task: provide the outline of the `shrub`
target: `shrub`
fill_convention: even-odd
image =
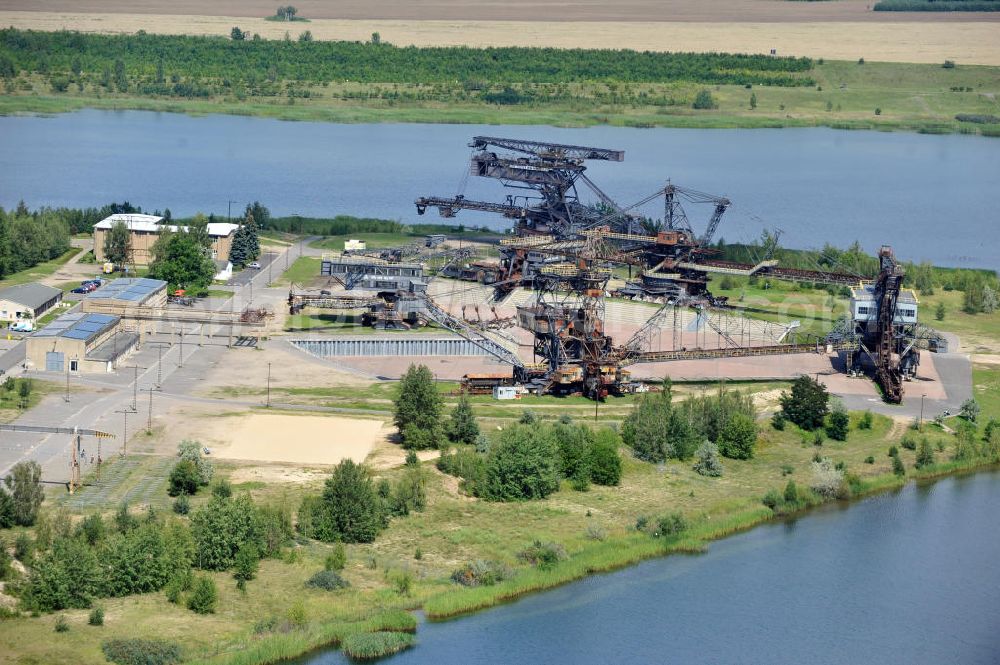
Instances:
[[[795,480],[789,480],[784,490],[783,495],[784,501],[788,503],[797,504],[799,500],[799,496],[798,489],[794,481]]]
[[[875,459],[874,456],[869,456],[864,459],[866,464],[870,464],[870,465],[875,463]]]
[[[212,486],[212,495],[221,498],[230,498],[232,495],[232,487],[230,483],[227,479],[222,478],[216,481]]]
[[[571,480],[573,488],[579,491],[587,490],[590,481],[589,452],[594,438],[592,430],[582,425],[576,425],[559,422],[550,428],[558,450],[559,471],[562,476]]]
[[[782,431],[785,429],[785,425],[786,419],[784,415],[783,411],[779,410],[774,413],[772,417],[771,422],[773,428],[778,431]]]
[[[300,597],[292,605],[287,612],[286,615],[288,623],[293,627],[299,627],[303,626],[307,623],[308,619],[304,603]]]
[[[476,421],[471,404],[466,394],[462,393],[456,406],[452,411],[447,429],[449,438],[452,442],[460,444],[474,444],[480,433],[479,427]]]
[[[723,456],[735,459],[747,460],[753,457],[757,438],[757,427],[755,421],[746,414],[737,412],[732,414],[720,432],[718,440],[718,450]]]
[[[844,498],[845,491],[844,476],[843,470],[836,468],[828,458],[825,458],[820,461],[812,463],[813,478],[812,484],[812,488],[815,493],[826,498]]]
[[[607,535],[606,531],[598,525],[594,524],[589,524],[586,530],[586,534],[589,540],[602,541],[606,539]]]
[[[99,513],[95,513],[84,518],[81,522],[78,528],[78,534],[82,535],[89,545],[94,546],[105,537],[106,528],[102,517]]]
[[[414,574],[408,570],[396,570],[389,573],[389,580],[399,595],[409,596],[414,582]]]
[[[259,558],[257,548],[252,544],[244,544],[238,550],[234,560],[234,578],[241,582],[249,581],[255,578],[258,568]]]
[[[187,602],[187,607],[196,613],[201,614],[205,614],[214,613],[217,601],[217,591],[215,583],[212,579],[204,576],[199,576],[194,579],[192,590]]]
[[[97,559],[94,551],[80,538],[60,538],[54,542],[51,551],[36,561],[27,582],[22,599],[26,607],[34,610],[45,611],[86,608],[90,606],[92,598],[97,594],[100,577]]]
[[[172,562],[169,557],[164,536],[164,530],[156,522],[147,522],[127,532],[115,534],[108,538],[101,551],[100,560],[100,595],[116,597],[159,590],[165,585],[169,577]]]
[[[402,437],[403,447],[413,449],[438,447],[442,439],[441,415],[443,401],[435,386],[433,374],[425,365],[411,365],[400,381],[395,400],[394,421]]]
[[[485,476],[485,457],[471,448],[462,446],[451,452],[440,455],[436,464],[437,468],[443,472],[462,479],[461,487],[467,494],[478,495],[478,489],[481,485]]]
[[[330,554],[325,558],[324,565],[324,569],[328,571],[339,571],[344,569],[347,560],[346,549],[343,543],[336,541]]]
[[[917,447],[917,440],[915,436],[908,432],[903,437],[900,443],[902,447],[908,450],[914,451]]]
[[[678,535],[687,530],[689,525],[685,517],[680,512],[675,512],[659,518],[657,525],[658,536],[669,537]]]
[[[92,626],[104,626],[104,609],[98,606],[92,609],[88,617],[88,624]]]
[[[191,529],[197,552],[196,560],[200,568],[208,570],[225,570],[233,564],[236,555],[241,547],[254,547],[259,554],[265,547],[264,530],[259,510],[248,495],[244,494],[234,498],[226,499],[213,496],[207,504],[193,513],[191,520]]]
[[[842,406],[838,405],[832,411],[829,416],[829,421],[826,426],[826,434],[832,439],[838,441],[846,441],[849,429],[849,416]]]
[[[589,459],[590,479],[596,484],[606,486],[615,486],[620,483],[622,475],[622,460],[619,450],[620,438],[617,432],[609,428],[602,428],[595,433],[593,442],[589,451]]]
[[[718,106],[709,90],[703,89],[698,92],[692,105],[692,108],[701,110],[714,109]]]
[[[174,467],[171,472],[169,477],[168,494],[171,496],[176,496],[184,494],[192,495],[196,493],[200,485],[200,478],[195,464],[189,460],[181,460]]]
[[[477,560],[465,564],[454,571],[451,576],[452,581],[463,586],[473,587],[480,586],[490,586],[511,578],[514,571],[504,563],[493,560]]]
[[[187,515],[190,511],[190,500],[186,494],[182,494],[173,502],[172,506],[173,512],[179,515]]]
[[[306,583],[307,587],[319,589],[327,591],[333,591],[350,587],[350,583],[344,579],[334,570],[324,570],[316,573],[309,578]]]
[[[873,415],[871,411],[867,410],[862,413],[862,414],[858,422],[858,429],[869,430],[873,427]]]
[[[899,450],[897,446],[895,445],[891,445],[888,450],[888,456],[891,457],[897,457],[899,454]]]
[[[482,486],[475,488],[481,497],[496,501],[512,501],[542,499],[558,489],[559,475],[557,466],[558,448],[549,428],[533,427],[519,424],[505,429],[487,456]]]
[[[719,458],[717,446],[707,441],[701,445],[696,453],[696,461],[692,468],[699,474],[710,477],[718,477],[722,475],[723,471],[723,466]]]
[[[12,520],[14,525],[25,526],[31,526],[35,524],[44,495],[41,485],[41,466],[34,460],[19,462],[11,467],[4,481],[5,489],[0,491],[9,495],[10,501],[5,511],[9,511],[8,517],[0,519]],[[26,385],[30,393],[30,384],[25,379],[18,383],[22,393]]]
[[[555,566],[559,561],[566,560],[568,556],[563,546],[554,542],[542,542],[536,539],[530,546],[521,551],[517,555],[519,560],[542,569],[549,569]]]
[[[409,466],[391,491],[389,499],[389,506],[393,515],[406,516],[411,512],[422,512],[426,506],[426,499],[425,478],[423,470],[418,466]]]
[[[893,473],[898,476],[905,476],[905,468],[902,461],[898,455],[892,457],[892,461]]]
[[[822,446],[825,440],[823,430],[818,428],[813,432],[812,442],[814,446]]]
[[[349,635],[343,639],[341,646],[345,654],[354,659],[377,659],[401,651],[412,645],[415,637],[408,633],[379,631],[368,633],[357,633]]]
[[[923,437],[920,442],[919,449],[916,456],[915,467],[919,469],[934,464],[935,460],[934,452],[930,441],[925,437]]]
[[[643,395],[622,424],[622,439],[633,451],[637,458],[650,462],[662,462],[669,458],[684,459],[690,458],[700,444],[703,438],[693,426],[683,407],[672,405],[672,392],[669,382],[665,382],[663,390],[659,393]]]
[[[182,662],[182,651],[179,645],[168,641],[133,638],[129,639],[115,639],[106,641],[102,645],[102,650],[107,660],[118,665],[173,665]]]
[[[70,627],[64,615],[60,615],[57,620],[54,626],[54,630],[59,633],[66,632],[70,631]]]
[[[774,489],[771,489],[762,497],[762,503],[769,508],[774,510],[782,504],[783,498],[781,493]]]
[[[183,440],[178,446],[178,455],[181,460],[186,460],[194,463],[198,471],[199,483],[202,486],[207,486],[211,481],[214,475],[214,465],[208,460],[203,457],[202,452],[203,447],[200,442],[192,440]]]
[[[26,532],[22,532],[15,538],[14,545],[14,555],[16,559],[26,564],[31,562],[33,549],[33,544],[30,535]]]

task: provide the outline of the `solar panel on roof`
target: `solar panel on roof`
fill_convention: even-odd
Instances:
[[[89,314],[89,320],[97,321],[106,324],[115,321],[116,317],[110,315],[104,314]]]
[[[63,333],[62,337],[81,340],[88,340],[92,335],[93,332],[79,329],[73,329]]]

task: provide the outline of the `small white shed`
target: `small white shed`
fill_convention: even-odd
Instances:
[[[514,386],[494,386],[493,391],[493,398],[497,400],[511,400],[518,399],[520,396],[518,389]]]

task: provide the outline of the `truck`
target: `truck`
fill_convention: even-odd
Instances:
[[[34,322],[30,319],[22,319],[16,322],[15,322],[10,325],[10,330],[14,332],[22,332],[29,333],[34,331]]]

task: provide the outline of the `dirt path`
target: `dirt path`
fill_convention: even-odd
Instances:
[[[234,25],[268,39],[282,39],[287,31],[293,38],[306,29],[318,40],[368,40],[375,31],[386,41],[396,45],[437,46],[462,45],[485,46],[539,46],[565,48],[624,48],[655,51],[710,51],[767,53],[774,48],[778,54],[852,60],[935,63],[950,59],[962,64],[1000,65],[1000,12],[976,15],[957,22],[950,12],[946,20],[898,22],[871,21],[847,15],[836,21],[797,22],[728,18],[723,22],[706,19],[685,21],[659,10],[650,14],[657,19],[638,23],[620,17],[603,22],[542,20],[544,13],[505,11],[503,18],[520,20],[473,20],[456,16],[447,20],[369,19],[317,19],[307,23],[272,22],[244,16],[224,3],[217,11],[234,11],[231,15],[207,16],[140,12],[138,8],[122,14],[81,13],[76,7],[66,11],[0,11],[0,25],[39,30],[71,30],[106,33],[132,33],[143,30],[150,33],[228,36]],[[806,5],[831,7],[851,4],[845,1],[828,3],[778,2],[792,13]]]

